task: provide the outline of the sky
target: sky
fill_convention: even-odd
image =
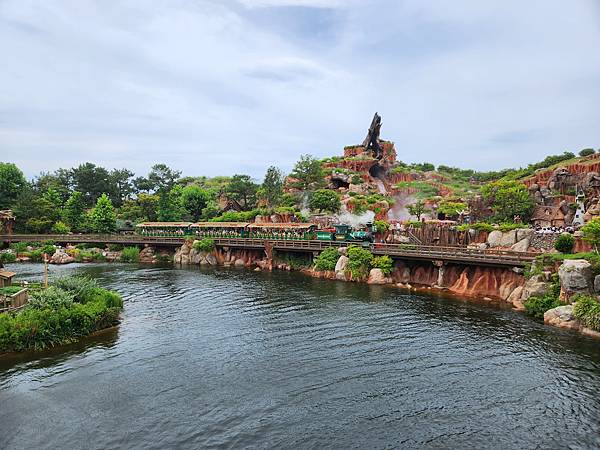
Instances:
[[[187,176],[249,174],[260,180],[270,164],[288,172],[302,153],[322,157],[342,154],[344,146],[362,142],[375,110],[382,116],[382,138],[395,142],[398,158],[407,162],[425,162],[485,170],[525,165],[543,159],[546,155],[600,147],[600,0],[429,0],[95,0],[0,0],[0,161],[16,163],[28,176],[89,161],[110,168],[126,167],[142,176],[154,163],[165,163]]]

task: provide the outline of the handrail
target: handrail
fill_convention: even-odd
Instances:
[[[417,258],[425,258],[445,260],[465,260],[502,263],[506,264],[515,262],[520,263],[531,261],[540,254],[532,252],[517,252],[512,250],[494,249],[483,249],[469,248],[465,246],[443,246],[416,244],[399,244],[377,243],[368,244],[359,242],[308,240],[288,240],[249,238],[238,237],[234,238],[219,237],[213,239],[218,246],[231,246],[264,248],[266,242],[270,242],[275,249],[320,250],[333,246],[337,247],[355,244],[360,245],[367,245],[375,254],[387,254],[393,256],[409,256]],[[94,235],[86,234],[14,234],[10,235],[0,235],[0,241],[42,241],[49,240],[65,243],[118,243],[168,245],[182,245],[189,236],[174,237],[170,236],[150,236],[132,235],[98,234]]]

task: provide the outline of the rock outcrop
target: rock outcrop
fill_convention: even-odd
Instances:
[[[65,251],[61,249],[57,249],[54,253],[50,259],[49,263],[54,264],[66,264],[71,263],[75,261],[75,258],[66,253]]]
[[[389,284],[393,282],[394,281],[390,278],[385,276],[382,270],[378,268],[374,268],[370,270],[370,271],[367,283],[370,284]]]
[[[559,268],[558,271],[561,287],[560,300],[567,303],[573,295],[582,294],[591,294],[593,285],[591,264],[585,260],[565,260]]]

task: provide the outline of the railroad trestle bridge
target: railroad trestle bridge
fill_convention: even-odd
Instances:
[[[339,247],[354,244],[363,246],[370,249],[374,255],[388,255],[395,259],[438,262],[497,267],[522,267],[530,263],[538,254],[534,253],[492,249],[475,249],[462,246],[439,246],[415,244],[355,243],[344,241],[292,240],[258,239],[254,238],[224,238],[214,237],[215,246],[270,251],[270,249],[285,251],[318,253],[329,247]],[[180,247],[189,237],[148,236],[134,235],[90,234],[12,234],[10,235],[0,235],[0,241],[5,243],[18,242],[33,242],[52,241],[58,244],[73,244],[84,243],[138,245],[158,247]]]

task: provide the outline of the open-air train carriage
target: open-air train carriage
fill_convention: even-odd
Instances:
[[[137,234],[144,236],[154,236],[177,237],[185,236],[190,234],[190,222],[146,222],[135,225]]]
[[[242,222],[199,222],[190,225],[191,235],[199,237],[211,237],[234,238],[243,238],[248,237],[248,232],[247,228],[250,223]]]
[[[315,239],[317,225],[310,223],[250,223],[247,228],[249,233],[249,237],[261,239],[290,240],[308,240]]]

